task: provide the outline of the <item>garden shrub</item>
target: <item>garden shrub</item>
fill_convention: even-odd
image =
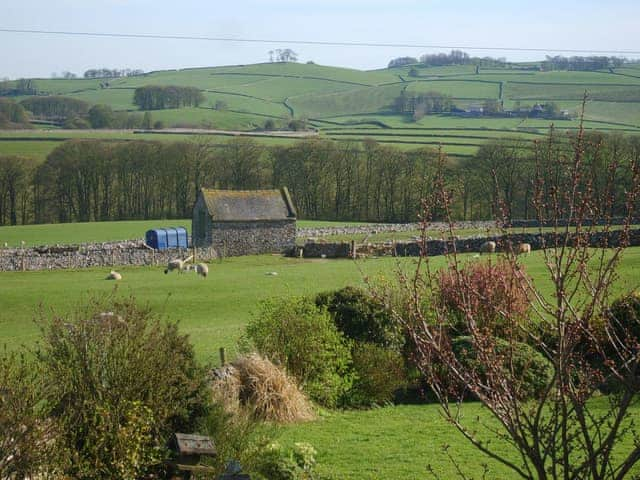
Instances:
[[[496,353],[505,355],[505,370],[508,368],[506,358],[511,357],[513,364],[513,372],[509,371],[505,372],[505,378],[518,382],[518,390],[523,398],[536,398],[542,393],[548,384],[553,374],[552,364],[543,355],[528,344],[519,342],[510,343],[498,338],[494,346]],[[471,337],[462,336],[454,339],[452,345],[453,352],[464,368],[482,374],[482,365],[476,358],[476,353]]]
[[[496,336],[510,338],[520,334],[517,327],[517,322],[526,316],[530,307],[530,303],[527,293],[522,288],[516,276],[525,274],[515,270],[524,267],[514,265],[507,261],[487,262],[469,262],[458,271],[448,270],[441,271],[438,278],[438,299],[451,315],[452,336],[468,335],[470,333],[466,325],[466,313],[471,314],[480,328],[485,328]]]
[[[593,375],[600,375],[602,382],[599,387],[602,392],[607,393],[619,392],[625,388],[630,388],[636,391],[640,390],[640,376],[637,372],[640,356],[640,291],[636,290],[628,293],[613,301],[594,327],[597,345],[592,339],[585,339],[580,346],[587,351],[587,358],[593,370]],[[615,369],[618,374],[612,375],[611,368]]]
[[[636,349],[640,344],[640,291],[633,291],[614,301],[610,306],[606,316],[607,323],[609,332],[611,336],[620,340],[627,345],[635,345]]]
[[[203,419],[198,431],[212,438],[216,449],[216,456],[200,459],[204,464],[215,469],[214,479],[228,471],[229,465],[235,465],[244,473],[253,473],[262,460],[262,453],[275,435],[274,427],[257,420],[250,410],[243,409],[231,412],[221,403],[215,402],[210,408],[207,416]]]
[[[287,449],[283,448],[279,443],[273,442],[265,448],[257,465],[256,470],[259,476],[265,480],[312,480],[318,478],[314,473],[317,453],[313,446],[307,443],[295,443],[293,448]]]
[[[164,322],[148,309],[137,305],[133,299],[121,300],[111,296],[103,300],[93,299],[67,316],[56,316],[50,321],[42,321],[43,342],[35,354],[41,368],[44,382],[43,395],[47,413],[57,425],[60,433],[56,438],[57,448],[70,452],[74,457],[64,473],[69,476],[92,479],[133,478],[159,464],[166,453],[162,448],[173,432],[191,432],[206,412],[210,401],[203,369],[196,363],[194,351],[186,336],[179,334],[177,324]]]
[[[352,352],[353,370],[355,374],[354,384],[349,396],[350,404],[355,405],[381,405],[392,401],[397,391],[407,386],[407,379],[404,359],[400,353],[375,344],[358,342],[353,345]]]
[[[284,366],[289,373],[293,375],[310,398],[327,407],[334,407],[338,405],[343,395],[351,386],[352,381],[349,371],[351,358],[348,342],[337,329],[329,313],[324,309],[319,309],[311,298],[294,297],[287,299],[274,299],[263,302],[258,314],[251,319],[246,328],[246,336],[258,352],[277,364]]]
[[[324,307],[331,314],[338,329],[348,338],[360,342],[366,342],[399,350],[404,342],[401,332],[397,325],[393,320],[390,312],[383,302],[361,288],[348,286],[340,290],[318,294],[315,301],[319,307]]]
[[[0,479],[37,477],[47,461],[46,454],[48,449],[45,440],[48,430],[47,425],[38,414],[37,406],[39,401],[39,392],[37,386],[38,375],[35,365],[26,361],[24,357],[15,353],[9,353],[3,352],[0,356]]]

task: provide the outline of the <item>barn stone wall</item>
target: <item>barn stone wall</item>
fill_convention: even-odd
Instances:
[[[217,250],[222,257],[270,253],[285,253],[294,249],[296,237],[296,225],[295,220],[285,220],[281,221],[239,222],[213,222],[207,232],[207,244]]]

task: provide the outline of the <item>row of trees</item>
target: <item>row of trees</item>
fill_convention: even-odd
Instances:
[[[28,112],[19,104],[10,99],[0,98],[0,129],[28,128],[30,125]]]
[[[392,68],[401,67],[406,65],[419,64],[426,66],[468,65],[473,65],[489,67],[502,66],[506,65],[506,58],[478,57],[472,57],[465,52],[458,50],[453,50],[449,53],[425,54],[421,55],[419,59],[409,56],[394,58],[388,63],[388,68]]]
[[[86,115],[90,108],[88,103],[82,100],[74,98],[61,96],[39,96],[35,97],[31,97],[21,101],[20,104],[34,115],[38,117],[49,119],[65,119],[72,116],[79,116]]]
[[[451,111],[454,106],[451,96],[433,91],[423,93],[419,92],[409,92],[403,91],[399,96],[394,99],[392,107],[394,112],[402,114],[411,114],[416,120],[423,117],[426,114],[439,113]]]
[[[96,69],[90,69],[84,72],[84,78],[114,78],[136,76],[143,75],[145,71],[138,69],[119,69],[100,68]]]
[[[153,110],[169,108],[193,107],[198,107],[205,99],[204,95],[197,87],[147,85],[149,86],[137,87],[134,93],[134,104],[138,106],[143,110]]]
[[[589,71],[620,67],[627,61],[624,58],[612,56],[578,56],[566,57],[558,55],[559,56],[546,56],[545,60],[540,66],[545,70],[560,70]]]
[[[438,151],[427,148],[405,151],[366,140],[361,143],[312,139],[298,142],[290,146],[266,147],[248,138],[235,138],[224,144],[213,144],[207,138],[191,142],[166,143],[143,141],[122,142],[90,140],[66,142],[54,150],[43,164],[37,165],[24,159],[5,156],[0,164],[0,224],[33,223],[190,217],[198,188],[247,189],[289,187],[301,217],[315,219],[405,222],[416,221],[422,200],[433,187],[434,170],[439,158]],[[551,136],[548,140],[534,144],[514,139],[493,141],[482,146],[474,157],[447,163],[446,178],[448,188],[458,193],[452,211],[457,219],[486,219],[496,215],[497,199],[503,199],[507,216],[511,218],[532,218],[534,166],[544,160],[560,172],[563,164],[570,161],[570,142]],[[595,135],[586,143],[585,160],[598,179],[605,179],[614,160],[621,167],[640,157],[640,138]],[[629,185],[620,179],[613,210],[623,207],[623,192]]]
[[[19,79],[14,81],[8,80],[0,81],[0,96],[35,95],[38,93],[37,87],[35,81],[31,79]]]

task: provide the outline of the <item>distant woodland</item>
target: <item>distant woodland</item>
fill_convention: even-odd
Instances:
[[[433,188],[435,173],[442,157],[437,150],[426,148],[408,151],[380,145],[372,140],[342,143],[316,139],[300,141],[290,146],[266,147],[246,138],[235,138],[222,145],[205,141],[177,142],[73,140],[60,145],[40,164],[15,156],[0,156],[0,225],[17,224],[134,219],[184,218],[189,216],[199,187],[250,189],[288,186],[302,218],[337,220],[403,222],[416,220],[422,198]],[[454,162],[446,161],[446,180],[460,200],[453,208],[458,219],[491,219],[493,206],[503,202],[511,218],[528,218],[532,216],[533,171],[540,162],[547,162],[556,176],[563,175],[572,152],[568,139],[553,136],[534,144],[513,139],[492,141],[481,147],[475,156]],[[640,159],[640,138],[592,134],[586,144],[585,159],[599,178],[605,179],[611,168],[624,169],[632,158]],[[625,183],[621,181],[611,213],[623,209]]]

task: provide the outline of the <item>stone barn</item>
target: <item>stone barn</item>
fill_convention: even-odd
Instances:
[[[197,247],[214,247],[220,256],[237,256],[241,255],[285,252],[295,246],[296,232],[296,212],[287,189],[242,191],[205,189],[199,191],[193,212],[192,227],[192,244]]]

